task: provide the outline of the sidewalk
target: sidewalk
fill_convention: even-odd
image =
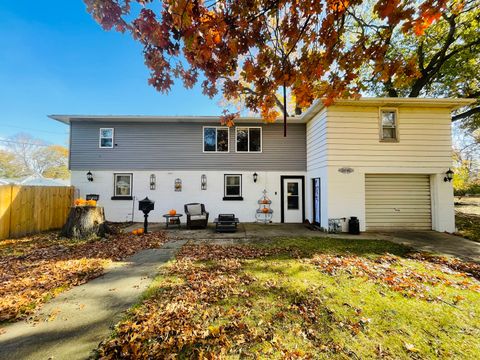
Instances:
[[[159,267],[171,259],[186,241],[182,240],[166,243],[162,248],[144,250],[130,257],[126,262],[108,270],[104,275],[85,284],[73,288],[47,303],[35,317],[39,322],[30,322],[22,321],[3,327],[7,331],[0,336],[0,359],[66,359],[71,360],[88,358],[97,347],[99,343],[108,337],[112,330],[112,326],[122,319],[127,309],[137,302],[142,293],[147,289],[153,278],[157,273]]]

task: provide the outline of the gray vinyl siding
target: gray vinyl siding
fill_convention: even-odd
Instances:
[[[283,138],[283,126],[279,124],[270,124],[262,125],[262,153],[235,153],[235,127],[230,128],[229,153],[203,153],[203,126],[218,126],[218,123],[154,123],[136,122],[126,123],[73,121],[71,125],[70,170],[221,170],[306,171],[306,128],[304,124],[296,124],[288,125],[288,136]],[[114,128],[114,149],[99,148],[99,128]],[[241,123],[240,127],[249,126]],[[250,126],[259,126],[257,123]]]

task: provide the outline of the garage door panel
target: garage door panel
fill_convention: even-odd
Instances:
[[[365,180],[366,224],[367,230],[382,229],[431,229],[431,205],[430,180],[428,175],[408,174],[367,174]]]

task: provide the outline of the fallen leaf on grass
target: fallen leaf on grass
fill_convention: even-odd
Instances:
[[[140,250],[150,248],[158,248],[167,241],[164,233],[150,233],[141,237],[136,237],[132,234],[126,233],[113,235],[106,239],[99,239],[88,241],[82,241],[67,239],[59,237],[57,232],[48,232],[20,239],[0,241],[0,322],[25,318],[47,300],[70,288],[84,283],[103,274],[105,268],[113,261],[122,260]]]

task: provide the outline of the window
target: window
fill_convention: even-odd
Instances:
[[[297,182],[288,182],[287,185],[287,209],[290,210],[298,210],[299,208],[299,183]]]
[[[242,193],[242,176],[240,175],[225,175],[224,178],[224,185],[225,187],[224,192],[224,196],[223,200],[243,200]]]
[[[229,129],[226,127],[203,127],[203,152],[229,152]]]
[[[262,127],[236,127],[236,152],[262,152]]]
[[[394,109],[389,110],[387,109],[381,109],[380,112],[381,129],[380,136],[381,141],[397,141],[397,111]]]
[[[132,200],[132,186],[133,174],[127,173],[115,173],[114,176],[114,195],[111,200],[116,200],[125,199]]]
[[[113,128],[100,128],[99,147],[102,148],[113,148],[114,130]]]

